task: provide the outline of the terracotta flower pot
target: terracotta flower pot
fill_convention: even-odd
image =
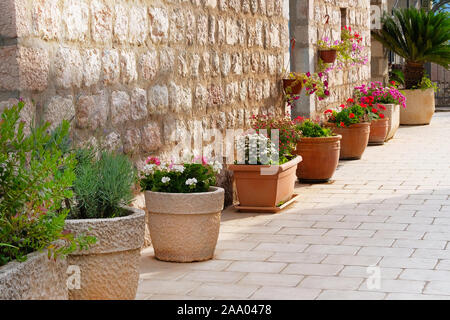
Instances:
[[[97,237],[97,243],[93,245],[86,251],[80,251],[68,256],[68,265],[75,265],[80,267],[81,283],[81,289],[69,290],[69,300],[126,300],[135,299],[139,278],[139,269],[140,250],[144,242],[145,224],[145,214],[143,210],[126,207],[131,214],[123,217],[100,219],[82,219],[66,220],[66,228],[76,234],[83,233]]]
[[[401,90],[402,94],[406,97],[406,109],[402,108],[400,110],[400,125],[426,125],[430,124],[433,115],[435,111],[435,93],[433,88],[425,90],[418,89],[412,90]]]
[[[283,88],[286,94],[291,94],[298,95],[301,93],[303,85],[302,81],[299,79],[283,79]]]
[[[389,119],[385,118],[383,119],[379,119],[371,121],[370,130],[369,140],[368,144],[371,145],[383,145],[387,136],[389,127]]]
[[[338,134],[342,136],[341,144],[340,157],[341,160],[357,160],[361,158],[367,146],[369,140],[370,130],[370,123],[365,123],[352,124],[350,127],[340,127],[333,123],[327,124],[333,128],[334,133]]]
[[[319,55],[321,59],[324,63],[333,63],[336,61],[337,55],[337,51],[333,49],[329,49],[331,50],[319,50]]]
[[[291,200],[294,190],[296,175],[297,165],[302,161],[302,157],[297,157],[282,165],[278,166],[250,165],[229,165],[229,170],[233,171],[236,184],[237,193],[239,201],[241,207],[266,208],[276,208],[280,203]]]
[[[225,193],[224,189],[216,187],[211,187],[209,192],[199,193],[166,193],[146,191],[145,195],[148,212],[148,224],[151,238],[155,253],[155,257],[160,260],[175,262],[182,262],[205,261],[213,258],[219,234],[221,214],[224,204],[224,197]]]
[[[388,119],[389,117],[388,124],[388,132],[385,141],[387,141],[393,138],[398,129],[400,125],[400,110],[401,106],[400,105],[392,104],[382,104],[387,108],[383,112]]]
[[[338,165],[340,153],[340,141],[343,136],[337,135],[330,137],[315,137],[317,138],[302,137],[297,146],[296,153],[302,157],[303,161],[298,165],[297,172],[297,176],[301,181],[310,182],[326,182],[332,177]]]
[[[0,268],[0,300],[68,300],[68,293],[66,284],[67,276],[67,259],[57,259],[56,261],[49,259],[46,251],[43,252],[35,252],[28,255],[25,262],[12,261]]]

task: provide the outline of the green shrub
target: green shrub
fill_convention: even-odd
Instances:
[[[91,149],[78,149],[76,153],[77,164],[75,168],[76,178],[73,185],[74,197],[74,202],[69,217],[73,219],[110,218],[123,216],[129,213],[123,209],[123,206],[129,205],[133,197],[133,187],[136,180],[136,173],[132,163],[125,155],[117,154],[112,152],[104,151],[98,153]]]
[[[306,120],[301,123],[297,125],[297,129],[301,131],[303,137],[312,137],[310,138],[319,137],[329,137],[333,135],[332,130],[329,128],[324,128],[322,127],[317,123],[310,120]]]
[[[24,106],[24,102],[20,102],[15,106],[6,110],[1,114],[0,127],[0,266],[14,260],[25,261],[27,254],[47,248],[50,256],[56,257],[65,255],[79,248],[84,249],[90,244],[96,242],[94,238],[81,236],[75,239],[72,234],[64,232],[65,219],[69,210],[63,205],[64,199],[72,197],[71,185],[75,177],[73,170],[76,163],[73,155],[66,153],[59,147],[68,136],[69,124],[66,120],[52,133],[48,133],[48,123],[31,129],[31,135],[24,136],[24,122],[19,121],[19,115]],[[66,240],[56,243],[55,240]]]

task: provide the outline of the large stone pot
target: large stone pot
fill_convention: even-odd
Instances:
[[[340,141],[343,136],[338,135],[330,137],[316,137],[312,138],[303,136],[297,145],[296,154],[301,156],[303,160],[297,167],[297,176],[301,182],[311,182],[315,183],[328,181],[333,175],[339,163],[340,149]]]
[[[401,108],[400,115],[400,125],[426,125],[430,124],[433,115],[435,111],[435,93],[433,88],[424,90],[419,89],[409,90],[401,90],[402,94],[406,97],[406,109]]]
[[[67,278],[66,274],[67,268],[67,261],[64,259],[53,260],[48,258],[47,250],[42,252],[35,252],[28,255],[26,262],[21,262],[13,261],[1,267],[0,268],[0,300],[68,300],[68,293],[66,283]]]
[[[385,118],[381,119],[379,119],[371,121],[370,130],[369,140],[368,144],[371,145],[383,145],[386,139],[388,133],[389,125],[389,119]]]
[[[228,169],[234,172],[234,177],[236,184],[237,193],[240,207],[265,208],[276,208],[280,203],[290,201],[293,195],[296,178],[296,172],[298,164],[302,161],[302,157],[298,156],[286,163],[278,166],[250,165],[229,165]]]
[[[68,264],[79,266],[81,278],[81,288],[69,290],[69,299],[74,300],[126,300],[135,299],[138,285],[139,275],[138,267],[139,267],[140,250],[144,242],[145,224],[145,212],[139,209],[126,207],[130,215],[116,218],[94,219],[66,220],[66,229],[76,234],[83,233],[97,237],[97,243],[91,246],[89,250],[77,252],[68,256]]]
[[[184,262],[205,261],[213,258],[219,234],[221,214],[224,204],[224,189],[217,187],[211,187],[209,192],[199,193],[166,193],[146,191],[145,195],[148,212],[148,223],[151,239],[154,249],[156,258],[160,260],[174,262]]]
[[[401,106],[400,105],[392,104],[383,104],[386,108],[386,110],[382,111],[389,120],[388,123],[388,132],[385,141],[387,141],[393,138],[398,129],[400,125],[400,110]]]
[[[368,144],[370,132],[370,123],[365,123],[352,124],[348,127],[342,127],[338,126],[334,123],[328,123],[327,125],[333,128],[334,133],[338,134],[342,136],[341,144],[340,157],[341,160],[357,160],[361,158]]]

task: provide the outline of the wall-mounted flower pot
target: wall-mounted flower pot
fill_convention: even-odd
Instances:
[[[339,163],[340,151],[340,141],[343,136],[338,135],[330,137],[319,137],[311,138],[303,136],[297,145],[296,153],[302,157],[303,161],[298,165],[297,172],[297,176],[301,182],[306,182],[319,183],[328,181],[333,175]]]
[[[287,94],[291,94],[298,95],[301,93],[303,85],[302,81],[299,79],[282,79],[284,92]]]
[[[353,124],[349,127],[342,127],[338,126],[334,123],[326,123],[333,128],[333,132],[342,136],[341,144],[340,157],[341,160],[357,160],[361,158],[368,144],[370,132],[370,123],[363,123]]]
[[[0,300],[68,300],[68,294],[66,282],[67,278],[67,259],[57,259],[56,261],[48,258],[47,250],[42,252],[35,252],[28,255],[25,262],[12,261],[0,268]]]
[[[319,56],[321,60],[325,63],[326,63],[330,64],[335,62],[337,57],[337,51],[333,49],[329,49],[331,50],[319,50]]]
[[[400,105],[392,104],[382,104],[387,108],[383,112],[388,119],[388,132],[385,141],[387,141],[393,138],[398,129],[400,125],[400,110],[401,106]]]
[[[369,140],[368,144],[371,145],[383,145],[386,139],[388,133],[389,127],[389,121],[389,118],[379,119],[371,121],[370,130]]]
[[[130,214],[127,216],[115,218],[66,220],[66,229],[76,234],[83,233],[97,237],[97,243],[93,245],[86,251],[79,251],[69,255],[68,260],[69,265],[76,265],[80,267],[81,277],[81,289],[69,290],[69,300],[128,300],[135,299],[139,278],[139,269],[140,250],[144,242],[145,224],[145,212],[139,209],[126,207]]]
[[[148,212],[148,222],[152,243],[156,258],[163,261],[180,262],[184,262],[205,261],[213,258],[218,238],[220,226],[221,214],[224,204],[224,197],[225,193],[224,189],[217,187],[211,187],[209,192],[195,193],[167,193],[146,191],[145,195]]]
[[[286,163],[278,166],[250,165],[229,165],[228,169],[234,172],[234,175],[239,203],[239,207],[246,208],[255,208],[254,212],[277,212],[276,208],[281,204],[290,200],[293,196],[296,179],[297,164],[303,160],[298,156]],[[271,207],[275,211],[270,211]]]
[[[406,98],[406,109],[401,107],[400,112],[400,124],[405,125],[426,125],[430,124],[433,115],[435,111],[435,93],[433,88],[423,90],[419,89],[409,90],[402,90],[401,92]]]

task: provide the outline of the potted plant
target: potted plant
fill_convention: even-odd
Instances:
[[[198,159],[180,164],[166,164],[154,157],[149,157],[141,177],[140,183],[145,196],[148,213],[148,224],[156,258],[163,261],[184,262],[205,261],[213,258],[219,233],[221,214],[224,204],[224,189],[215,186],[216,182],[216,176],[220,171],[222,167],[219,162],[210,163],[204,158]]]
[[[342,136],[334,134],[330,128],[323,127],[317,122],[299,117],[296,119],[298,132],[301,132],[301,138],[299,139],[295,153],[303,158],[302,162],[298,165],[297,172],[297,177],[301,182],[314,183],[326,182],[332,177],[338,165],[340,153],[340,141]]]
[[[356,160],[361,158],[368,144],[370,132],[370,123],[367,114],[363,105],[355,103],[354,99],[351,98],[347,100],[347,104],[342,104],[339,113],[338,111],[329,109],[324,112],[327,121],[326,125],[332,127],[333,132],[342,136],[341,142],[340,159],[343,160]]]
[[[383,145],[385,141],[388,131],[388,123],[389,119],[385,117],[384,112],[387,108],[380,104],[374,104],[372,99],[369,99],[372,97],[367,97],[366,101],[369,105],[361,104],[365,109],[369,119],[370,123],[370,132],[368,145]]]
[[[322,38],[324,39],[319,40],[317,44],[319,48],[318,53],[319,51],[319,57],[323,62],[324,63],[331,64],[335,62],[337,57],[337,53],[341,42],[340,41],[336,41],[332,44],[331,41],[328,37]]]
[[[363,85],[355,87],[354,96],[362,103],[372,105],[381,104],[383,107],[383,114],[388,123],[388,132],[385,141],[393,138],[400,124],[400,107],[406,108],[406,97],[397,89],[397,85],[395,81],[391,81],[388,87],[383,86],[381,82],[371,82],[370,85]]]
[[[75,164],[73,156],[65,154],[59,147],[59,143],[67,137],[69,130],[69,123],[65,121],[51,133],[48,133],[49,123],[31,129],[30,135],[24,135],[24,122],[19,122],[19,115],[25,104],[21,101],[16,105],[3,111],[0,122],[0,294],[0,299],[68,299],[66,282],[67,261],[61,258],[78,248],[83,249],[96,240],[90,237],[75,237],[70,233],[64,232],[64,224],[68,211],[63,204],[63,200],[71,194],[71,186],[74,179],[73,169]]]
[[[287,118],[276,119],[266,115],[253,116],[253,130],[239,137],[237,142],[238,160],[233,164],[228,166],[229,170],[233,171],[239,203],[237,207],[240,211],[263,212],[278,212],[294,201],[293,197],[297,165],[301,161],[301,157],[293,155],[299,135],[294,122]],[[274,136],[278,133],[278,139],[272,141],[269,137]]]
[[[422,9],[410,8],[393,11],[393,17],[385,14],[382,19],[383,26],[381,30],[376,31],[372,31],[373,37],[384,45],[384,46],[405,59],[404,73],[405,83],[405,88],[402,92],[406,98],[408,108],[401,110],[400,124],[414,125],[429,124],[434,113],[435,105],[434,90],[430,88],[423,90],[417,87],[427,88],[420,85],[424,76],[424,63],[429,62],[443,66],[448,69],[450,61],[450,48],[449,44],[450,36],[450,21],[448,12],[442,12],[426,11]]]
[[[133,187],[136,180],[135,168],[126,156],[107,151],[96,151],[92,149],[79,149],[75,151],[77,163],[75,170],[76,177],[73,186],[74,196],[72,200],[69,216],[65,228],[76,234],[86,234],[97,237],[98,242],[87,251],[78,251],[69,255],[68,259],[69,265],[75,265],[80,268],[81,280],[81,287],[69,290],[69,299],[76,300],[98,299],[103,300],[115,300],[134,299],[137,291],[139,276],[139,266],[140,250],[144,242],[145,224],[145,212],[128,206],[133,198]]]

